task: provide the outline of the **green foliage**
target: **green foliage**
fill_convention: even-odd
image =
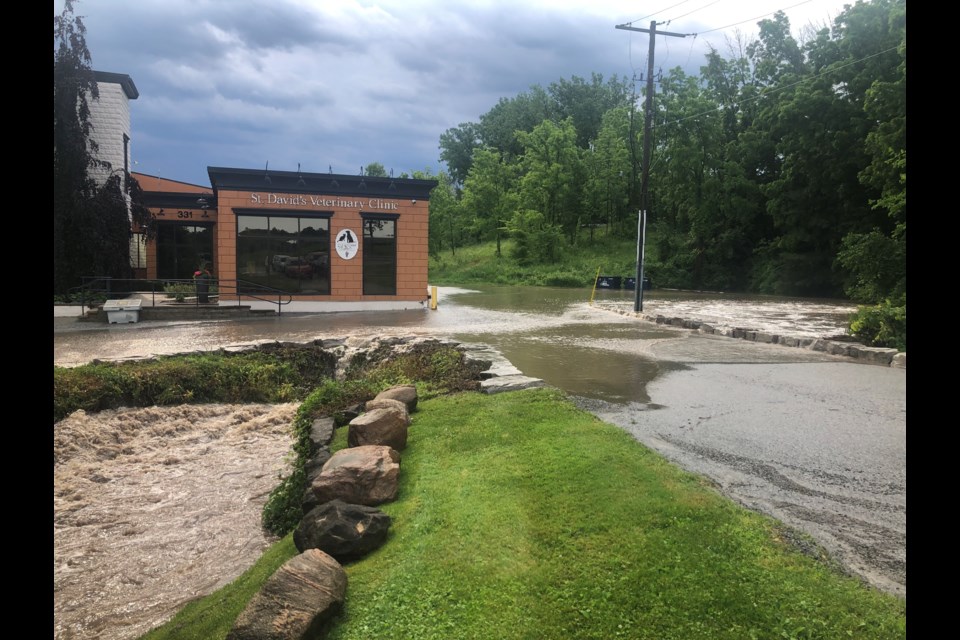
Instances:
[[[906,246],[905,237],[899,238],[888,236],[877,228],[868,233],[858,234],[850,234],[844,238],[841,249],[837,257],[837,262],[848,274],[848,280],[845,291],[854,300],[867,303],[877,303],[886,298],[898,299],[906,294]]]
[[[54,367],[54,423],[76,410],[97,411],[125,406],[143,406],[214,402],[288,402],[302,398],[325,379],[333,376],[336,358],[318,348],[278,347],[272,350],[266,345],[261,351],[246,353],[214,353],[164,357],[148,361],[109,363],[95,363],[72,368]]]
[[[846,294],[864,303],[899,298],[905,291],[906,191],[906,21],[904,0],[874,0],[846,6],[829,27],[796,38],[783,11],[761,22],[758,37],[731,42],[726,59],[712,49],[698,77],[688,76],[678,67],[662,78],[655,100],[648,208],[652,252],[647,263],[657,271],[657,284],[682,288],[836,297]],[[560,226],[571,248],[580,244],[579,235],[605,224],[613,232],[600,239],[616,256],[615,241],[635,234],[633,219],[639,203],[638,181],[641,114],[634,109],[628,83],[603,83],[596,73],[589,82],[575,77],[501,100],[475,124],[465,123],[441,136],[441,146],[462,177],[463,193],[456,224],[446,228],[466,231],[457,244],[445,242],[453,255],[465,249],[463,242],[483,243],[492,238],[490,220],[515,220],[525,229],[523,209],[540,212],[548,224]],[[545,282],[530,249],[536,241],[520,235],[513,238],[514,264],[478,265],[467,276],[493,283],[516,281]],[[478,147],[498,155],[508,183],[496,182],[497,193],[516,194],[516,201],[490,206],[491,180],[466,181]],[[432,254],[440,264],[438,243],[431,242]],[[551,258],[565,266],[563,255]]]
[[[895,348],[899,351],[905,352],[907,348],[906,327],[906,302],[905,297],[900,305],[887,300],[877,305],[859,307],[857,312],[852,318],[850,324],[850,334],[868,346],[873,346]]]
[[[293,425],[295,458],[292,471],[270,494],[262,512],[262,522],[265,529],[273,534],[282,536],[293,530],[302,518],[302,505],[306,482],[305,466],[312,454],[309,433],[314,419],[323,416],[333,417],[337,426],[345,425],[344,411],[374,397],[380,391],[398,384],[417,384],[419,398],[426,399],[436,395],[477,388],[479,371],[467,365],[462,352],[452,347],[436,343],[423,343],[399,355],[388,344],[371,352],[365,352],[355,357],[342,381],[327,380],[307,397],[299,408]]]
[[[54,93],[53,220],[54,226],[53,293],[64,294],[79,285],[83,276],[127,278],[131,275],[129,251],[131,220],[150,237],[152,233],[151,217],[142,202],[142,193],[136,180],[123,169],[123,178],[114,172],[100,185],[88,174],[91,169],[111,170],[110,163],[96,159],[98,145],[92,137],[90,103],[100,99],[85,39],[86,29],[81,17],[74,15],[73,0],[66,0],[62,14],[54,17]]]
[[[358,638],[489,638],[554,640],[623,638],[659,640],[774,638],[853,638],[879,640],[906,638],[905,602],[872,589],[793,547],[783,526],[723,498],[698,477],[682,471],[620,429],[579,410],[557,390],[543,389],[496,395],[462,393],[421,401],[403,458],[398,500],[379,507],[393,519],[388,544],[346,567],[349,584],[345,606],[325,636],[334,640]],[[152,638],[223,638],[257,585],[233,584],[190,605]],[[282,560],[294,554],[288,536],[237,583],[256,577],[262,584]],[[222,616],[216,629],[207,625]]]
[[[344,425],[343,410],[374,397],[377,391],[376,387],[368,381],[354,381],[342,383],[327,379],[318,388],[308,395],[298,409],[293,425],[294,444],[293,449],[295,457],[291,474],[282,480],[270,493],[262,511],[262,524],[265,530],[279,536],[285,535],[296,528],[303,516],[302,505],[306,484],[305,466],[312,454],[309,436],[313,420],[323,416],[334,417],[336,426]]]
[[[172,297],[178,302],[184,302],[187,297],[192,297],[197,295],[197,284],[195,280],[194,282],[168,282],[163,284],[163,291],[168,297]],[[215,296],[218,292],[218,286],[212,283],[208,285],[208,293]]]
[[[70,292],[61,294],[54,294],[53,299],[55,305],[60,304],[64,305],[79,304],[83,303],[92,306],[105,302],[107,298],[104,293],[96,292],[89,292],[85,293],[75,292]]]
[[[364,169],[364,173],[368,176],[381,177],[387,177],[388,175],[387,171],[383,164],[378,162],[372,162],[367,165]]]
[[[247,603],[281,565],[299,553],[290,534],[266,550],[253,566],[236,579],[207,597],[191,601],[168,622],[142,636],[140,640],[208,640],[225,638]]]
[[[505,285],[522,284],[538,286],[592,287],[598,266],[602,267],[603,273],[630,276],[636,273],[636,240],[610,239],[605,232],[597,232],[595,242],[589,242],[585,237],[581,244],[572,246],[564,242],[552,261],[539,263],[527,262],[521,264],[515,257],[514,239],[504,241],[504,254],[497,258],[493,242],[463,248],[454,256],[432,256],[428,267],[430,280],[438,284],[461,285],[476,283],[501,284]],[[670,286],[657,275],[648,261],[647,274],[660,286]]]
[[[564,240],[561,228],[555,224],[548,223],[542,213],[532,210],[522,209],[517,211],[507,223],[506,228],[514,242],[511,251],[511,255],[520,266],[528,266],[532,264],[547,264],[554,263],[559,257],[564,244]]]

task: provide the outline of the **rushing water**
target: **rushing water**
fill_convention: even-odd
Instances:
[[[97,325],[55,317],[54,364],[73,366],[94,360],[211,350],[260,341],[299,341],[356,336],[424,335],[492,345],[524,373],[567,391],[587,408],[680,463],[716,478],[733,497],[808,531],[864,576],[877,577],[876,584],[905,592],[905,460],[903,372],[873,371],[869,383],[847,387],[862,367],[819,352],[707,335],[633,318],[633,293],[506,286],[472,290],[441,288],[438,310],[296,315],[250,320]],[[260,508],[286,464],[294,405],[271,407],[206,405],[75,414],[54,427],[54,582],[55,638],[131,639],[167,619],[188,600],[208,593],[243,572],[270,542],[260,528]],[[654,291],[645,293],[643,312],[798,337],[828,337],[843,334],[854,305],[837,301]],[[829,470],[798,470],[795,464],[806,436],[787,452],[763,441],[772,426],[780,430],[779,443],[799,432],[837,439],[802,454],[814,460],[832,460],[838,450],[851,453]],[[851,516],[851,499],[876,507]],[[854,486],[868,487],[862,496],[838,495]],[[771,485],[751,472],[756,467],[775,480]],[[820,363],[821,369],[769,366]],[[876,425],[891,425],[879,440]],[[811,375],[820,385],[803,391]],[[725,440],[735,438],[736,446],[727,452]],[[723,464],[697,467],[708,458]],[[874,449],[881,462],[865,457]]]
[[[281,473],[286,472],[295,405],[191,405],[112,410],[90,415],[80,410],[54,426],[54,638],[124,640],[138,637],[171,617],[190,600],[209,593],[242,574],[272,542],[260,529],[261,508]]]

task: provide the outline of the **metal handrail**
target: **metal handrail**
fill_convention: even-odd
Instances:
[[[127,279],[97,276],[85,276],[81,278],[82,284],[69,290],[75,297],[79,296],[81,306],[86,307],[95,300],[129,295],[133,293],[151,293],[151,305],[156,306],[158,293],[165,298],[171,295],[163,289],[167,284],[188,284],[194,286],[194,305],[199,309],[201,296],[197,288],[200,283],[197,278],[183,279],[164,278],[160,279]],[[282,307],[292,302],[292,294],[287,291],[244,280],[222,280],[212,277],[206,278],[208,289],[215,288],[217,293],[207,294],[219,297],[237,297],[237,307],[242,306],[243,298],[257,300],[277,305],[278,316],[282,313]]]

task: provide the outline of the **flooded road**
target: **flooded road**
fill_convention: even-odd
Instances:
[[[485,286],[480,290],[440,288],[439,310],[293,315],[243,320],[102,325],[55,317],[54,364],[72,366],[99,359],[171,354],[223,348],[260,341],[296,341],[369,335],[424,335],[492,345],[526,375],[538,377],[570,394],[578,405],[625,430],[682,467],[711,478],[721,492],[808,535],[851,572],[879,588],[906,597],[906,370],[865,364],[810,350],[709,335],[647,322],[615,311],[633,308],[633,292],[599,292],[591,305],[589,290]],[[801,337],[829,337],[842,334],[853,305],[835,301],[792,300],[654,291],[645,294],[644,312]],[[263,469],[252,469],[253,477],[264,477]],[[112,637],[67,634],[59,637]]]

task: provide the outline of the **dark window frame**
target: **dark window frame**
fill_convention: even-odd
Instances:
[[[360,212],[362,229],[361,236],[363,241],[362,266],[362,295],[397,295],[398,283],[397,271],[398,267],[399,225],[400,215],[379,213]],[[375,280],[380,274],[375,273],[381,265],[377,264],[373,259],[381,257],[375,253],[373,244],[367,242],[373,238],[368,238],[367,231],[367,224],[374,221],[387,221],[393,223],[392,252],[392,269],[388,269],[391,277],[389,281],[379,281]]]
[[[267,254],[262,260],[259,255],[247,261],[258,269],[262,262],[267,275],[260,274],[255,281],[266,278],[265,286],[282,290],[295,295],[315,295],[326,296],[332,293],[331,255],[333,244],[330,232],[332,226],[331,221],[335,214],[329,211],[292,211],[283,209],[233,208],[237,223],[236,227],[237,277],[241,280],[240,259],[253,257],[245,256],[246,246],[261,241]],[[306,226],[305,221],[322,220],[326,222],[325,229],[326,241],[321,250],[308,251],[301,255],[299,250],[291,252],[299,255],[276,252],[270,245],[275,244],[280,236],[273,233],[274,226],[272,219],[297,220],[297,231],[292,239],[297,245],[310,243],[311,237],[302,235]],[[265,219],[265,226],[263,230],[251,235],[241,236],[240,218],[244,216]],[[311,268],[309,275],[290,275],[286,267],[288,258],[293,258],[297,265],[310,264]],[[302,288],[308,279],[311,285],[319,272],[320,287],[315,290]],[[310,256],[319,256],[319,264],[313,264],[310,260]],[[275,263],[276,258],[284,258],[283,264]],[[247,293],[255,293],[251,288]]]

